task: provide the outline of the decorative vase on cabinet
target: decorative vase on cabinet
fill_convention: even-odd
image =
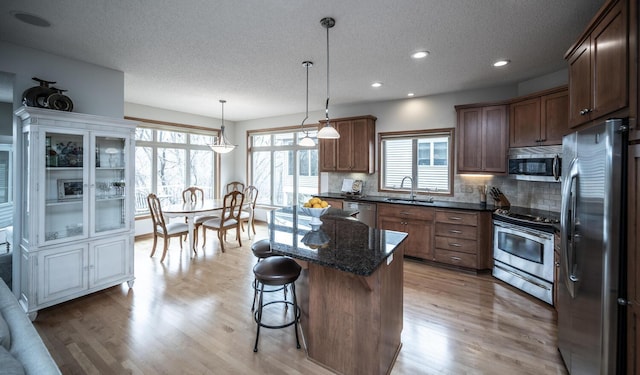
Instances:
[[[134,208],[132,203],[134,174],[135,122],[97,116],[27,107],[22,107],[15,112],[21,121],[22,153],[18,160],[18,166],[21,197],[18,210],[20,233],[19,301],[32,319],[40,309],[119,284],[126,281],[131,288],[133,284]]]

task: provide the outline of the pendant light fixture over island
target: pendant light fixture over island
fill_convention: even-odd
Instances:
[[[340,135],[335,128],[330,125],[329,110],[329,29],[335,26],[335,20],[330,17],[324,17],[320,22],[323,27],[327,30],[327,72],[327,95],[325,107],[325,119],[326,121],[325,126],[320,129],[317,135],[317,138],[322,139],[336,139],[340,138]]]

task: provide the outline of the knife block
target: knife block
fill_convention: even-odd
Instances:
[[[510,207],[510,202],[506,197],[504,194],[500,193],[498,197],[500,199],[494,199],[494,206],[498,208],[505,209],[509,209]]]

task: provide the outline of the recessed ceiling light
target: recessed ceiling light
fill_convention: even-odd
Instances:
[[[412,97],[416,95],[412,92],[411,92],[407,94],[408,97]]]
[[[494,67],[500,67],[505,66],[510,63],[510,60],[506,59],[500,59],[502,60],[498,60],[495,62],[493,64]]]
[[[415,59],[421,59],[426,57],[429,55],[429,51],[417,51],[412,54],[411,57]]]
[[[382,83],[380,82],[375,82],[371,84],[372,87],[377,88],[382,86]]]
[[[13,11],[9,13],[11,13],[14,17],[20,21],[30,25],[41,27],[50,27],[51,23],[43,18],[36,15],[18,11]]]

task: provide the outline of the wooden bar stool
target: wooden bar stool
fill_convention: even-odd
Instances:
[[[298,333],[298,324],[300,313],[297,303],[295,287],[295,282],[298,278],[302,269],[292,258],[281,256],[272,256],[264,259],[256,264],[253,269],[254,275],[258,283],[260,283],[260,294],[257,311],[254,314],[254,319],[257,324],[257,330],[254,348],[254,352],[258,352],[258,342],[261,327],[273,329],[279,329],[294,325],[296,340],[296,348],[300,348]],[[293,305],[293,319],[280,325],[270,325],[262,322],[263,307],[273,304],[283,304],[287,309],[289,305]],[[263,300],[265,285],[276,286],[291,287],[292,302],[286,300],[272,301],[265,304]]]

